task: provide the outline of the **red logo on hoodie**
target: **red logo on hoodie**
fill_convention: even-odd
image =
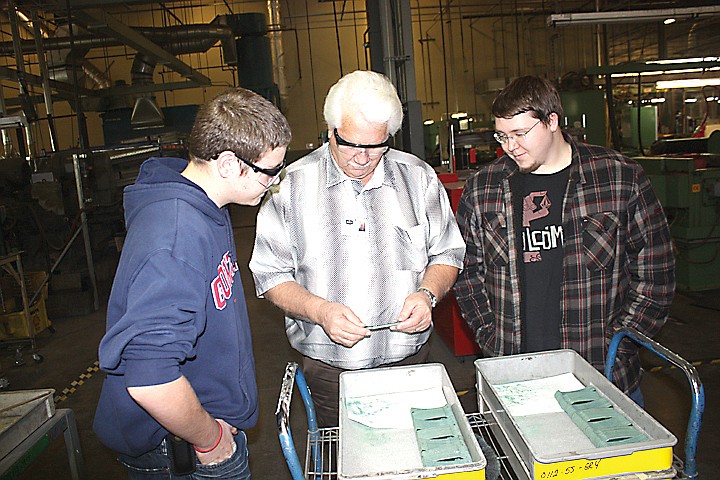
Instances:
[[[232,261],[228,251],[223,257],[217,269],[218,274],[211,283],[212,293],[215,305],[218,310],[223,310],[227,304],[227,300],[232,296],[232,288],[234,281],[234,276],[238,269],[237,263]]]

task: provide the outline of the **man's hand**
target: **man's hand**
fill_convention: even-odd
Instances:
[[[430,327],[432,320],[432,311],[431,302],[427,294],[420,292],[414,292],[406,298],[398,319],[401,323],[391,328],[391,330],[399,331],[411,334],[424,331]]]
[[[210,445],[201,447],[196,445],[196,454],[199,462],[206,465],[211,465],[218,464],[230,458],[234,453],[237,447],[233,436],[238,433],[237,429],[223,420],[217,420],[222,430],[222,435],[219,430],[218,433],[220,440],[216,447],[205,453],[198,451],[197,448],[203,449],[213,447]]]
[[[342,304],[334,302],[326,302],[319,307],[317,322],[323,329],[328,336],[335,342],[347,347],[351,347],[364,338],[369,336],[370,332],[350,308]]]

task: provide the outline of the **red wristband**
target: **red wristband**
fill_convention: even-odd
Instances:
[[[213,446],[208,449],[200,449],[196,447],[198,446],[193,445],[194,450],[199,453],[208,453],[215,449],[219,444],[222,438],[223,434],[223,430],[222,426],[218,420],[215,420],[219,428],[219,435]]]

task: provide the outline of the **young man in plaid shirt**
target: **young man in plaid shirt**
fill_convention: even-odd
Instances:
[[[637,163],[611,149],[576,142],[559,128],[563,112],[558,93],[550,81],[527,75],[510,83],[497,97],[492,108],[496,129],[495,137],[506,153],[467,180],[457,211],[457,220],[467,246],[464,268],[454,288],[460,308],[485,356],[496,356],[565,348],[573,349],[602,372],[608,345],[620,327],[632,327],[652,338],[666,321],[674,291],[674,259],[667,220],[646,175]],[[641,406],[640,363],[636,346],[625,338],[614,366],[614,382]]]

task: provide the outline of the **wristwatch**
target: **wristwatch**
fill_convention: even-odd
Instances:
[[[431,308],[435,308],[435,307],[437,303],[437,299],[433,292],[428,289],[424,287],[420,287],[416,290],[419,292],[422,292],[426,294],[429,298],[431,302]]]

